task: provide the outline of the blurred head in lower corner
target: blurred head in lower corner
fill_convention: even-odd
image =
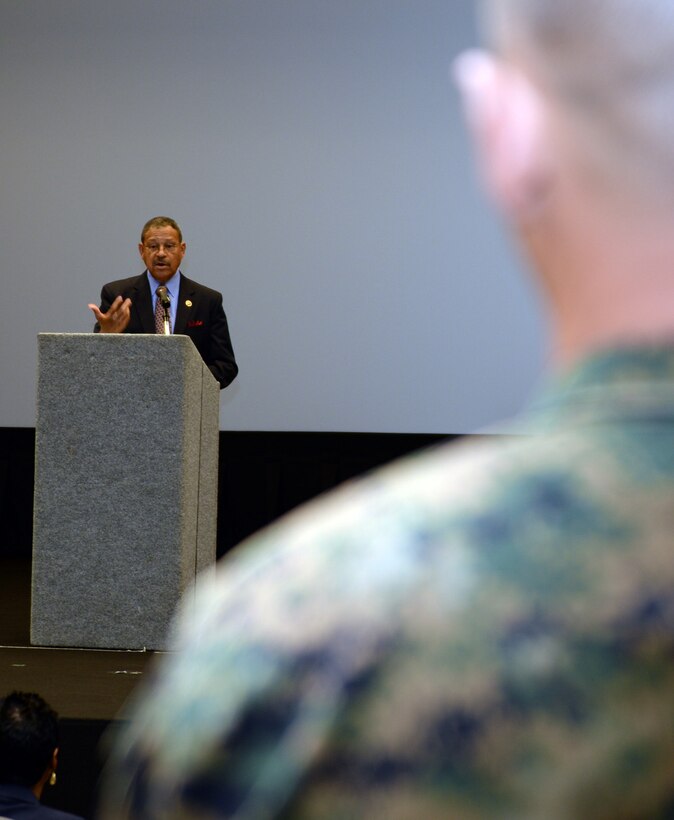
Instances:
[[[0,703],[0,783],[21,785],[41,792],[43,784],[52,776],[55,769],[59,742],[58,721],[57,713],[38,694],[15,691],[5,697]]]

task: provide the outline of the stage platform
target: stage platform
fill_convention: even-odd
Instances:
[[[60,714],[62,735],[57,786],[45,790],[44,803],[88,817],[94,817],[97,784],[104,757],[102,738],[118,719],[124,703],[148,670],[153,658],[163,653],[128,651],[111,651],[30,647],[30,609],[31,561],[24,558],[0,558],[0,697],[13,690],[38,692]]]

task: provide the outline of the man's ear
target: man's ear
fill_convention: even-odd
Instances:
[[[538,207],[546,193],[550,177],[549,146],[545,139],[545,110],[538,92],[518,69],[484,52],[475,50],[464,53],[454,62],[454,75],[462,96],[465,113],[478,153],[478,160],[486,186],[498,205],[508,217],[520,221]]]

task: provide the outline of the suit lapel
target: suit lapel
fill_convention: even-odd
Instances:
[[[193,282],[181,274],[180,289],[176,314],[174,333],[184,333],[194,302],[194,295],[195,291]],[[189,300],[190,306],[185,305]]]
[[[131,296],[132,301],[136,309],[142,332],[147,333],[155,333],[154,316],[152,305],[152,301],[147,273],[143,273],[136,281],[134,285],[135,294]]]

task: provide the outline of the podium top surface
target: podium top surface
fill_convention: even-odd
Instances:
[[[193,342],[188,336],[181,334],[164,335],[160,334],[130,334],[66,333],[41,332],[37,334],[38,340],[38,356],[41,363],[55,355],[65,365],[68,356],[76,357],[82,356],[93,365],[93,359],[101,359],[98,363],[104,370],[111,366],[121,366],[124,360],[138,364],[147,359],[143,369],[157,365],[162,368],[200,368],[210,377],[207,381],[217,382],[204,362]]]

